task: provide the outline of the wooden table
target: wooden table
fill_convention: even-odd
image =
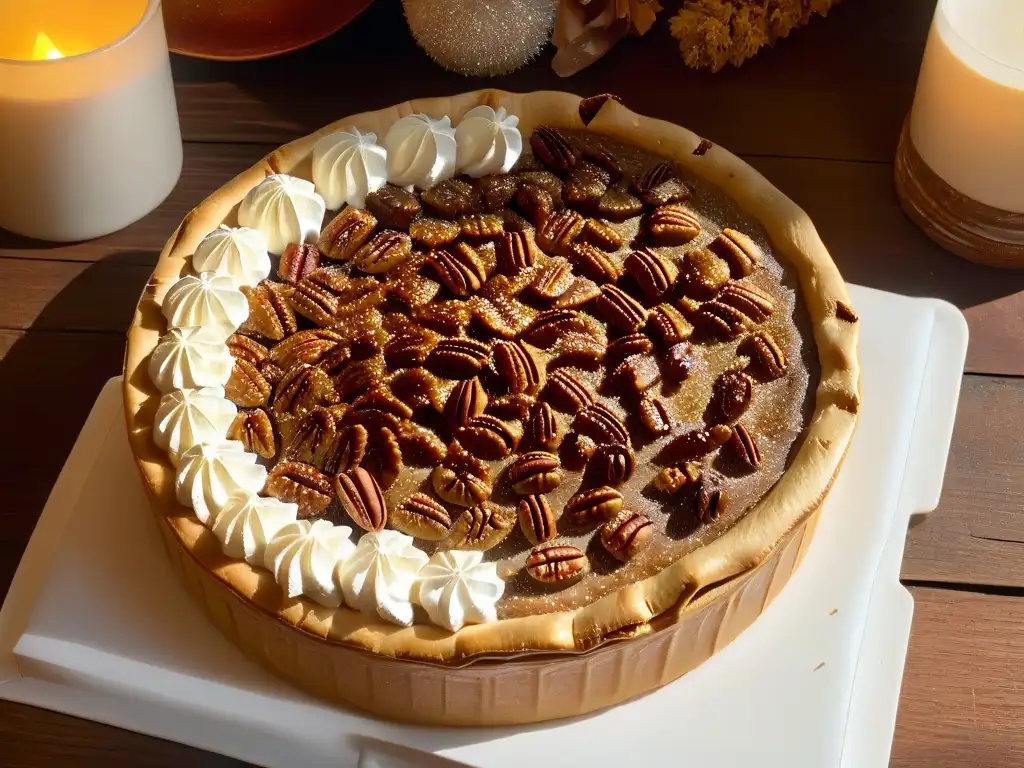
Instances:
[[[902,576],[915,598],[916,609],[891,765],[905,768],[1024,766],[1024,378],[1024,306],[1024,272],[1003,272],[967,264],[938,249],[902,216],[893,190],[891,165],[899,129],[908,109],[935,0],[847,0],[829,15],[738,69],[710,75],[684,69],[662,18],[650,36],[622,43],[610,56],[567,82],[549,72],[549,52],[521,72],[485,83],[511,90],[564,89],[586,94],[615,91],[636,111],[681,123],[744,156],[811,215],[848,281],[898,292],[948,299],[966,311],[972,338],[941,508],[909,534]],[[441,71],[421,55],[405,29],[398,0],[380,0],[362,18],[329,40],[281,59],[245,64],[217,64],[181,59],[173,61],[185,148],[185,167],[177,188],[158,210],[121,232],[93,242],[56,246],[0,233],[0,402],[6,403],[0,471],[5,503],[0,510],[0,588],[5,592],[56,476],[102,384],[121,370],[125,328],[164,240],[193,205],[276,146],[345,115],[420,96],[457,93],[486,84]],[[228,766],[233,761],[170,743],[24,706],[0,703],[0,766]]]

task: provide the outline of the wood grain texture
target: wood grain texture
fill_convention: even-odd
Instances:
[[[915,612],[890,768],[1018,768],[1024,765],[1024,646],[1024,598],[912,587]]]
[[[1024,720],[1024,681],[1019,660],[1024,656],[1024,599],[912,587],[916,606],[890,768],[1018,768],[1024,764],[1024,744],[1020,725]],[[38,766],[65,765],[80,768],[177,768],[184,765],[200,768],[240,768],[246,764],[216,755],[83,720],[0,701],[0,763],[6,768],[34,768]]]
[[[644,39],[625,38],[610,54],[571,79],[558,78],[550,69],[551,48],[519,72],[500,78],[466,78],[431,65],[416,46],[404,23],[399,2],[378,2],[338,35],[281,59],[239,64],[218,64],[177,58],[174,62],[183,132],[187,140],[281,142],[307,133],[341,116],[418,97],[448,95],[490,86],[516,91],[569,90],[583,95],[616,92],[637,112],[679,123],[740,153],[832,158],[888,162],[894,157],[898,132],[911,101],[934,0],[857,0],[836,6],[825,19],[816,18],[808,29],[795,32],[774,50],[765,50],[738,70],[730,68],[716,74],[686,70],[668,30],[668,11]],[[387,89],[367,88],[369,82],[388,82]],[[353,65],[368,76],[365,80],[353,77]],[[299,88],[290,73],[303,72]]]
[[[940,507],[909,532],[901,576],[909,580],[1017,587],[1024,589],[1024,436],[1020,428],[1024,405],[1024,380],[969,376],[964,381]]]

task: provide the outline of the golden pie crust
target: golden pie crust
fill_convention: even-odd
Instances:
[[[148,358],[166,328],[159,304],[168,288],[189,270],[187,261],[204,235],[232,216],[245,193],[272,172],[311,178],[311,148],[319,136],[349,126],[383,135],[396,119],[411,114],[449,115],[455,124],[471,107],[486,104],[518,116],[524,137],[539,124],[581,130],[580,97],[555,91],[521,94],[484,90],[447,98],[416,100],[382,110],[348,117],[283,147],[222,187],[188,214],[164,248],[129,329],[123,390],[129,438],[173,563],[215,623],[246,652],[308,690],[394,719],[451,725],[524,723],[580,714],[623,701],[666,683],[706,660],[752,622],[789,579],[812,536],[819,508],[838,472],[855,428],[860,402],[857,327],[844,282],[806,214],[742,160],[718,146],[708,146],[701,138],[679,126],[635,114],[612,99],[603,103],[587,128],[670,159],[718,187],[767,230],[774,252],[794,270],[811,322],[821,370],[812,413],[804,433],[793,446],[790,466],[780,480],[726,533],[652,576],[577,609],[468,626],[455,633],[431,625],[396,626],[347,608],[329,609],[305,598],[286,599],[269,572],[224,556],[217,538],[175,499],[174,468],[152,439],[152,426],[160,395],[147,372]]]

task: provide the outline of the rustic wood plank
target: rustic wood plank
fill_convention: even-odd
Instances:
[[[215,65],[178,58],[173,63],[184,135],[191,140],[284,142],[345,115],[427,95],[453,94],[482,87],[496,87],[514,91],[565,90],[585,94],[616,92],[636,111],[680,123],[740,153],[887,161],[893,157],[899,128],[909,107],[934,2],[919,0],[894,4],[886,0],[859,0],[834,7],[827,19],[816,19],[808,29],[796,32],[774,50],[764,51],[740,68],[713,74],[686,69],[668,32],[669,11],[662,13],[655,28],[643,39],[626,39],[608,56],[570,79],[560,79],[550,70],[551,48],[519,72],[493,79],[467,78],[443,70],[425,58],[409,34],[398,3],[377,2],[342,32],[302,51],[275,60]],[[388,82],[388,89],[366,88],[352,81],[351,73],[356,66],[375,82]]]
[[[940,507],[909,532],[901,576],[909,580],[1007,586],[1024,588],[1024,435],[1019,427],[1024,409],[1024,384],[1021,380],[967,376],[964,381]]]
[[[1008,768],[1024,764],[1024,741],[1020,737],[1020,724],[1024,719],[1024,690],[1019,661],[1024,654],[1024,599],[1018,598],[913,587],[915,614],[890,765],[896,768]],[[4,744],[4,765],[13,768],[70,763],[85,768],[200,766],[211,768],[242,767],[242,763],[194,749],[91,722],[15,704],[0,702],[0,743]]]
[[[891,768],[1007,768],[1024,765],[1024,678],[1021,661],[1024,656],[1024,597],[1012,597],[922,588],[911,588],[915,603],[915,614],[892,753]]]
[[[55,260],[93,262],[117,253],[124,263],[155,264],[157,254],[188,212],[199,204],[211,193],[242,171],[250,167],[275,148],[271,145],[185,143],[182,175],[171,194],[155,211],[119,232],[89,241],[66,244],[58,244],[21,237],[0,229],[0,258],[44,259]]]
[[[52,333],[43,331],[19,332],[0,330],[0,402],[5,403],[3,432],[5,439],[0,442],[0,486],[3,490],[4,503],[0,505],[0,603],[6,594],[15,570],[52,487],[99,392],[110,377],[119,375],[123,367],[124,337],[122,333]]]

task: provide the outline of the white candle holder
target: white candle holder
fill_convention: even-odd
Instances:
[[[159,0],[105,0],[101,3],[71,3],[67,0],[36,0],[31,3],[0,0],[0,173],[0,227],[27,237],[66,242],[97,237],[121,229],[146,215],[161,203],[177,182],[182,166],[182,147],[166,41]]]
[[[913,107],[902,133],[896,159],[896,187],[904,210],[935,241],[960,257],[993,266],[1024,267],[1024,0],[939,0],[924,56]]]

